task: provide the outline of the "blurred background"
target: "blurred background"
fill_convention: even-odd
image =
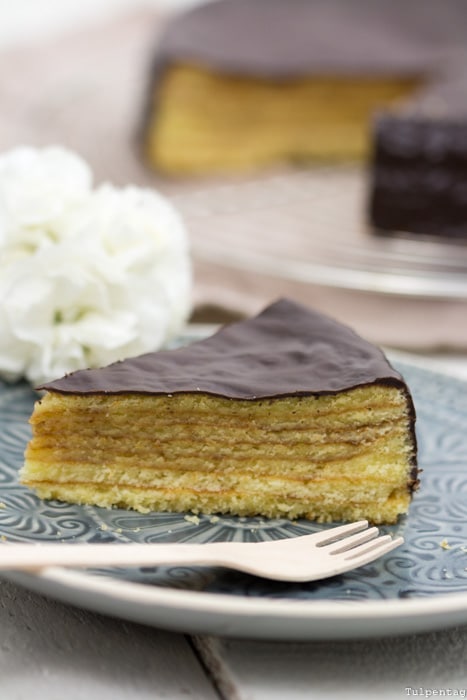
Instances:
[[[20,0],[14,3],[0,0],[0,94],[3,107],[0,119],[0,146],[2,150],[24,143],[37,146],[59,143],[75,150],[90,162],[98,181],[111,180],[118,184],[144,180],[147,175],[133,158],[134,137],[140,118],[151,59],[159,33],[166,17],[190,5],[189,0],[68,0]]]
[[[440,269],[440,246],[424,246],[422,252],[411,242],[375,240],[367,235],[363,214],[366,203],[366,172],[362,167],[349,165],[300,168],[292,172],[279,168],[264,174],[240,177],[170,180],[146,169],[138,151],[137,136],[146,97],[151,61],[161,32],[170,15],[195,4],[193,0],[0,0],[0,152],[24,144],[36,146],[59,144],[76,151],[90,163],[97,182],[108,181],[121,186],[131,183],[161,189],[183,213],[191,234],[195,269],[195,320],[217,322],[256,312],[280,295],[295,298],[347,322],[368,339],[396,350],[438,358],[447,353],[463,362],[467,339],[467,324],[463,322],[467,305],[467,263],[449,250]]]
[[[81,27],[89,26],[100,20],[105,20],[137,10],[162,10],[175,11],[194,4],[200,0],[79,0],[18,0],[12,3],[7,0],[1,0],[0,5],[0,39],[2,48],[20,45],[40,37],[46,37],[50,38],[64,31]]]

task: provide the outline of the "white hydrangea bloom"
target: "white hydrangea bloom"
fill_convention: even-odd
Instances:
[[[170,203],[155,191],[129,187],[121,190],[108,185],[92,190],[88,167],[74,154],[56,148],[42,150],[20,149],[0,159],[0,375],[10,381],[24,376],[35,385],[80,368],[102,366],[117,360],[158,349],[182,328],[190,311],[191,269],[187,235],[182,221]]]
[[[86,163],[75,154],[58,147],[52,147],[41,150],[22,147],[0,155],[0,249],[2,257],[28,255],[44,245],[54,243],[66,234],[66,226],[62,220],[73,207],[78,206],[89,195],[92,185],[92,173]]]

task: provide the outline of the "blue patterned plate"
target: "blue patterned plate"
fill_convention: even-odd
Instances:
[[[37,575],[9,573],[7,577],[32,589],[81,606],[135,621],[185,632],[276,639],[348,638],[421,631],[467,622],[467,385],[456,380],[408,365],[399,365],[412,391],[417,411],[422,485],[411,506],[409,515],[398,525],[385,530],[404,534],[405,544],[377,562],[344,575],[316,583],[304,584],[275,583],[214,568],[172,567],[97,570],[84,573],[52,567]],[[29,435],[28,419],[36,396],[26,384],[0,385],[0,534],[3,540],[36,542],[57,541],[104,542],[204,542],[218,540],[260,541],[304,534],[327,527],[301,520],[295,522],[279,519],[220,517],[157,513],[143,515],[128,511],[41,501],[33,493],[18,484],[18,471]]]

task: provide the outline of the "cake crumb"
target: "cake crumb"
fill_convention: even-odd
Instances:
[[[197,525],[200,523],[200,518],[196,515],[185,515],[184,518],[186,521],[191,523]]]
[[[101,524],[99,529],[103,531],[107,531],[108,529],[108,525],[104,523]]]
[[[212,524],[216,524],[220,520],[219,516],[218,516],[215,515],[210,517],[210,523]]]
[[[6,504],[4,502],[0,502],[0,509],[4,509],[6,508]]]
[[[139,527],[136,528],[135,529],[134,527],[133,532],[137,533],[140,532],[141,528]]]
[[[7,540],[6,536],[5,535],[1,535],[0,539],[2,542],[6,542]]]
[[[440,545],[439,546],[445,550],[447,550],[451,549],[451,545],[448,543],[447,539],[443,539],[440,543]]]

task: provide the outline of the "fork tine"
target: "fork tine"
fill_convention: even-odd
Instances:
[[[399,546],[405,541],[401,536],[393,538],[389,535],[384,535],[374,540],[371,544],[364,543],[350,550],[345,558],[349,561],[358,559],[362,564],[365,560],[370,561],[384,553],[386,553]]]
[[[326,548],[329,554],[339,554],[350,550],[379,536],[379,530],[375,526],[366,530],[344,538],[330,544]]]
[[[368,521],[363,520],[328,529],[312,535],[314,543],[319,547],[328,545],[346,536],[365,530],[368,526]]]

